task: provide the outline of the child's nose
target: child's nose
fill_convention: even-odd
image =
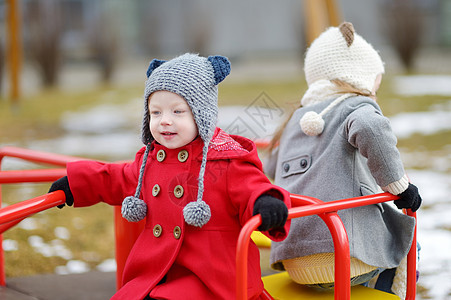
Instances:
[[[162,114],[161,123],[163,125],[168,125],[172,124],[172,119],[169,114],[165,113]]]

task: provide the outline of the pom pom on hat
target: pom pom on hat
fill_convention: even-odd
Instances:
[[[184,208],[183,211],[185,222],[190,225],[198,227],[202,227],[204,225],[210,220],[211,214],[210,208],[204,201],[200,200],[197,201],[188,203]]]
[[[121,212],[122,216],[130,222],[137,222],[142,220],[146,217],[147,211],[147,207],[146,203],[142,200],[136,197],[132,196],[128,196],[123,200],[122,205]]]
[[[301,118],[300,123],[301,128],[304,133],[310,136],[316,136],[322,133],[324,129],[324,125],[325,123],[321,115],[313,111],[310,111],[305,113],[303,117]]]

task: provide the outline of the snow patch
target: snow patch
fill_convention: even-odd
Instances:
[[[115,272],[117,269],[116,260],[112,258],[110,259],[105,260],[96,267],[97,270],[103,272]]]
[[[393,79],[394,92],[400,95],[407,96],[436,95],[447,96],[451,96],[451,76],[447,75],[416,75],[414,76],[398,76]]]
[[[78,260],[71,260],[64,266],[57,266],[55,269],[55,273],[60,275],[75,274],[85,273],[91,270],[90,269],[88,265],[88,264],[82,261]]]

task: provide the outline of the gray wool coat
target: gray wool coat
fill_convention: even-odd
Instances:
[[[281,138],[279,146],[265,162],[265,173],[274,179],[274,183],[292,193],[315,197],[324,201],[329,201],[378,193],[386,186],[401,179],[405,172],[396,145],[397,141],[392,131],[388,119],[383,116],[380,108],[374,100],[360,96],[354,96],[343,101],[323,116],[325,127],[323,133],[317,136],[308,136],[300,129],[299,120],[308,111],[320,112],[335,99],[297,109],[289,121]],[[351,257],[357,258],[369,265],[386,268],[395,268],[407,254],[413,238],[414,220],[387,203],[338,211],[348,233]],[[310,216],[293,220],[288,237],[282,242],[272,243],[270,263],[274,269],[283,270],[282,260],[315,254],[333,252],[333,242],[326,225],[318,216]]]

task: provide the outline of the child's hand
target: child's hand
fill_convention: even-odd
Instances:
[[[67,176],[65,176],[55,181],[51,186],[48,192],[52,192],[58,190],[62,190],[65,194],[66,199],[66,203],[68,206],[72,206],[74,201],[74,199],[72,193],[70,189],[68,180]],[[56,206],[61,209],[65,206],[65,204],[61,204],[61,205]]]
[[[253,215],[261,214],[262,222],[258,229],[258,230],[262,231],[266,231],[273,228],[280,227],[284,226],[288,216],[288,211],[287,207],[283,201],[274,197],[267,195],[261,195],[255,202],[253,211]]]
[[[395,200],[394,203],[397,207],[398,209],[405,208],[410,208],[414,213],[419,208],[422,202],[422,198],[419,194],[418,189],[414,184],[409,183],[408,187],[405,191],[398,195],[400,198],[399,200]]]

